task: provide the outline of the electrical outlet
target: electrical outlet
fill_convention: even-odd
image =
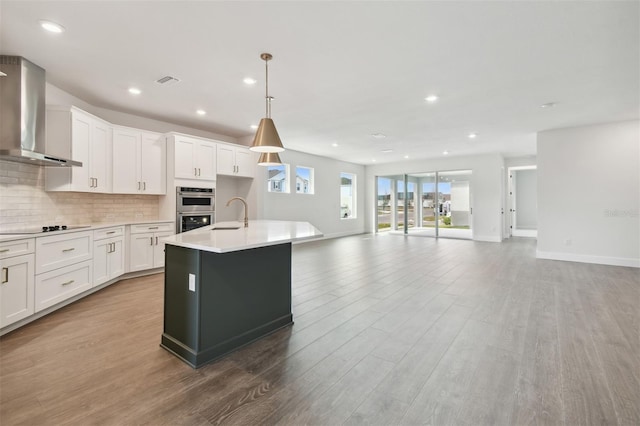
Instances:
[[[572,239],[568,238],[564,240],[564,244],[567,246],[571,246],[572,244]]]
[[[135,215],[135,219],[141,219],[143,218],[143,214],[141,213],[136,213]]]

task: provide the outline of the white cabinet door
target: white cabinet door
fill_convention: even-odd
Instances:
[[[140,180],[142,183],[143,193],[157,195],[166,194],[166,141],[158,134],[142,133],[139,152],[140,162]]]
[[[97,286],[112,279],[124,274],[124,242],[122,237],[115,237],[94,242],[93,277],[93,287]]]
[[[93,185],[91,188],[94,192],[111,193],[111,137],[111,128],[107,123],[92,119],[90,155],[91,160],[89,166],[89,171],[93,180]]]
[[[136,194],[141,187],[138,177],[139,149],[140,133],[125,129],[115,128],[113,134],[113,170],[112,174],[113,192],[123,194]]]
[[[154,267],[164,267],[165,263],[165,244],[162,240],[163,237],[174,235],[174,232],[159,232],[154,234]]]
[[[236,174],[237,176],[246,177],[254,177],[257,164],[253,159],[253,155],[249,149],[241,147],[237,147],[235,152]]]
[[[117,277],[123,275],[125,271],[124,244],[124,238],[113,238],[111,241],[112,246],[112,250],[109,257],[109,278],[112,279]]]
[[[235,157],[235,152],[234,148],[228,145],[218,144],[217,149],[217,174],[224,175],[234,175],[236,170]]]
[[[91,179],[90,168],[91,159],[90,154],[91,134],[92,118],[75,110],[71,112],[71,140],[73,159],[83,163],[82,167],[71,167],[71,174],[70,191],[77,191],[88,192],[92,190],[93,182]]]
[[[0,260],[1,271],[0,300],[0,328],[4,327],[29,316],[34,313],[34,254],[29,254]]]
[[[130,239],[130,271],[135,271],[155,268],[154,267],[154,233],[149,233],[131,234]]]
[[[175,161],[175,178],[195,179],[197,175],[197,168],[194,162],[196,154],[196,149],[197,141],[185,138],[177,137],[176,136],[174,145]]]
[[[196,166],[198,170],[197,178],[201,180],[216,181],[216,159],[217,143],[202,141],[197,144],[196,151]]]
[[[51,150],[51,154],[71,158],[84,164],[80,167],[71,167],[49,168],[45,170],[46,177],[45,186],[46,191],[64,191],[110,193],[112,188],[111,176],[112,160],[112,126],[107,122],[74,107],[62,107],[50,106],[47,110],[47,150]]]
[[[109,240],[94,241],[93,270],[93,285],[94,287],[103,283],[109,280],[108,260],[110,247]]]

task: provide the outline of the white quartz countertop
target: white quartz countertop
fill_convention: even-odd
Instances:
[[[16,231],[10,231],[0,230],[0,242],[5,242],[24,239],[46,237],[53,235],[58,235],[77,232],[98,230],[110,227],[143,224],[148,224],[169,223],[174,224],[174,222],[170,220],[164,220],[153,219],[149,220],[129,221],[123,221],[108,223],[99,223],[87,225],[71,225],[71,229],[46,232],[42,232],[21,234]],[[40,231],[40,226],[33,225],[28,227]]]
[[[250,221],[248,227],[244,228],[241,222],[219,222],[212,226],[201,227],[194,230],[163,238],[163,242],[171,245],[218,253],[223,253],[305,240],[315,239],[323,237],[322,233],[308,222],[302,222],[267,220]],[[214,229],[218,227],[235,227],[239,227],[235,229]]]

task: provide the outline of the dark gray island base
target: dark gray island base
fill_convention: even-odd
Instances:
[[[212,252],[166,244],[165,260],[164,328],[160,345],[194,368],[198,368],[274,331],[293,323],[291,309],[291,242],[281,244],[222,253]],[[190,290],[190,273],[193,277]]]

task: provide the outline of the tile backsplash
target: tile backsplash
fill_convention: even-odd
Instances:
[[[0,230],[9,231],[27,227],[57,224],[76,225],[85,224],[130,221],[153,220],[158,219],[158,208],[159,196],[145,195],[104,194],[72,192],[45,192],[44,187],[45,168],[31,165],[0,160]]]

